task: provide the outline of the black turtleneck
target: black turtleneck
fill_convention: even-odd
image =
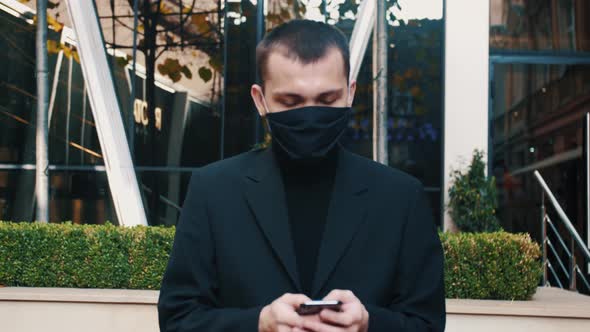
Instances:
[[[334,147],[324,158],[296,160],[290,158],[277,144],[273,144],[272,148],[278,162],[281,171],[284,187],[289,220],[301,285],[305,294],[310,294],[322,237],[327,217],[336,171],[338,152],[339,146]]]

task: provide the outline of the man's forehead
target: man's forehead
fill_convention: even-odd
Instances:
[[[279,87],[275,88],[277,89],[273,89],[271,93],[275,96],[298,96],[300,95],[298,91],[296,91]],[[326,87],[326,89],[317,91],[313,91],[315,94],[320,95],[340,95],[344,92],[345,88],[344,87],[338,88],[336,88]]]
[[[316,60],[311,62],[307,61],[303,61],[293,54],[284,46],[276,46],[269,53],[267,63],[267,67],[270,73],[285,67],[276,65],[286,65],[293,68],[327,66],[331,69],[338,69],[338,72],[344,74],[344,60],[342,54],[336,47],[332,47],[326,50],[325,54]]]
[[[295,89],[304,88],[327,90],[332,90],[346,85],[347,81],[344,68],[344,63],[341,54],[336,48],[328,50],[325,55],[316,61],[309,63],[303,63],[297,59],[289,57],[284,51],[270,52],[267,64],[267,73],[265,79],[265,85],[270,88],[273,92],[278,91],[284,92]]]

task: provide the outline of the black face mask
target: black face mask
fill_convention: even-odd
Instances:
[[[280,112],[270,113],[266,115],[274,144],[278,145],[293,159],[298,159],[324,157],[337,143],[347,127],[349,118],[351,111],[351,107],[332,107],[310,106]]]

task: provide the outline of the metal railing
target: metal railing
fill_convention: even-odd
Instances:
[[[576,258],[576,246],[585,258],[590,262],[590,251],[578,233],[570,220],[538,171],[535,169],[534,174],[537,180],[543,189],[542,194],[541,214],[542,222],[542,242],[543,264],[543,286],[558,286],[561,288],[565,288],[558,275],[559,271],[564,274],[568,282],[567,288],[574,291],[578,291],[577,280],[578,275],[586,287],[590,292],[590,284],[578,264]],[[548,197],[561,222],[566,227],[569,239],[567,246],[557,227],[548,215],[545,204],[545,196]],[[557,240],[556,245],[559,245],[568,258],[567,264],[564,263],[554,244],[549,238],[549,231]],[[548,278],[550,272],[555,280],[556,285],[550,285]],[[549,257],[550,252],[553,260],[556,264],[552,264]],[[557,272],[555,268],[559,268]]]

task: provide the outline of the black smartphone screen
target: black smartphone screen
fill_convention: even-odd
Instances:
[[[296,310],[298,314],[303,315],[310,315],[319,313],[323,309],[328,309],[336,311],[341,311],[342,301],[309,301],[300,305]]]

